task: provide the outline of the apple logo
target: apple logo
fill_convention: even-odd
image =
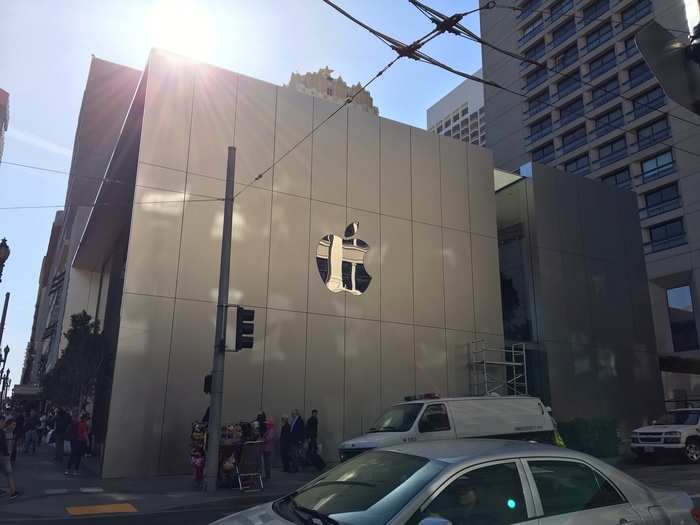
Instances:
[[[317,265],[321,278],[331,292],[337,293],[343,291],[356,295],[360,295],[366,291],[370,284],[372,278],[365,269],[364,258],[370,247],[365,241],[354,238],[359,228],[359,222],[355,221],[347,226],[343,237],[333,234],[326,235],[320,239],[317,249],[316,259]]]

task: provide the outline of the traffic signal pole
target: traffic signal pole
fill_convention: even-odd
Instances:
[[[228,147],[228,154],[224,208],[223,233],[222,238],[219,286],[213,358],[207,445],[205,486],[207,492],[214,492],[217,488],[223,397],[225,355],[226,351],[227,316],[229,287],[230,264],[235,167],[236,152],[235,147]]]

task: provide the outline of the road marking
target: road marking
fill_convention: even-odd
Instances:
[[[63,488],[59,489],[46,489],[44,492],[45,494],[50,495],[67,494],[70,490]]]
[[[138,512],[134,506],[128,503],[119,503],[117,504],[109,504],[85,506],[76,506],[66,507],[66,511],[71,515],[77,516],[82,515],[107,514],[120,513],[133,513]]]
[[[79,492],[86,493],[99,493],[103,492],[103,488],[99,487],[81,487]]]

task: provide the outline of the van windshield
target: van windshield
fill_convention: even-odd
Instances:
[[[407,431],[411,428],[423,406],[423,403],[413,403],[411,404],[403,404],[394,406],[390,408],[378,418],[368,432],[403,432]]]

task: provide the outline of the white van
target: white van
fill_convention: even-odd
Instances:
[[[440,399],[435,396],[422,396],[390,407],[376,421],[366,434],[339,444],[340,461],[344,461],[367,450],[415,441],[480,437],[493,437],[553,443],[555,427],[547,407],[537,398],[525,396],[507,396],[469,397]]]

